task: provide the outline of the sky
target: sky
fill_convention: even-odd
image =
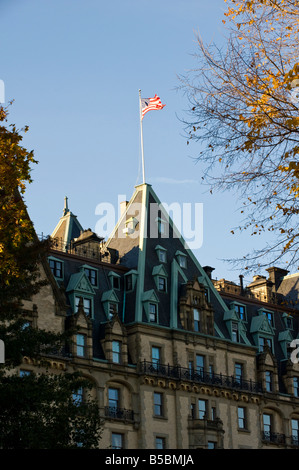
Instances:
[[[247,234],[232,234],[231,230],[240,224],[240,199],[232,193],[212,194],[202,183],[204,165],[195,159],[200,150],[198,146],[187,145],[182,122],[188,107],[186,96],[179,90],[179,76],[196,67],[196,35],[200,34],[205,43],[216,42],[222,45],[225,33],[223,23],[225,7],[225,0],[111,0],[0,0],[0,78],[5,84],[5,103],[14,100],[9,112],[9,121],[19,127],[30,126],[21,144],[33,151],[38,164],[34,165],[32,173],[33,183],[28,186],[25,197],[29,213],[38,234],[50,235],[62,215],[65,195],[70,209],[77,217],[84,229],[90,228],[95,231],[99,224],[98,206],[106,203],[115,207],[116,214],[120,196],[130,200],[136,186],[142,182],[139,106],[139,88],[142,97],[149,98],[157,94],[166,106],[161,110],[147,113],[143,121],[143,135],[146,182],[151,185],[161,201],[169,205],[174,203],[187,204],[195,212],[200,203],[203,210],[202,243],[194,252],[202,266],[208,265],[214,267],[213,278],[224,278],[239,283],[239,273],[226,260],[245,255],[251,249],[261,247],[262,241]],[[244,280],[250,283],[251,275]]]

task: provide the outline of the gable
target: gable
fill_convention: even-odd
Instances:
[[[79,292],[86,294],[90,294],[94,295],[96,293],[95,292],[89,280],[84,271],[81,271],[83,272],[72,274],[71,276],[67,287],[66,292],[70,292],[74,291]]]

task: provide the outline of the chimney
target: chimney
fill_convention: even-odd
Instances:
[[[239,275],[240,282],[241,294],[242,295],[244,294],[244,290],[243,281],[244,276],[243,275]]]
[[[276,292],[277,290],[283,277],[287,275],[290,272],[286,270],[281,268],[275,267],[271,267],[265,270],[269,273],[269,280],[274,284],[274,288]]]
[[[212,278],[212,270],[213,272],[215,268],[208,266],[204,266],[203,268],[206,273],[211,280]]]

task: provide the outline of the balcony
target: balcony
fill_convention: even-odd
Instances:
[[[213,431],[222,431],[223,429],[223,422],[218,418],[217,418],[213,420],[205,418],[204,419],[200,419],[192,417],[191,416],[188,420],[188,425],[189,429],[195,430],[198,429],[205,429]]]
[[[105,414],[105,418],[116,419],[126,421],[134,421],[134,414],[133,410],[130,410],[122,408],[112,407],[106,406],[104,410]]]
[[[262,434],[262,440],[267,442],[270,443],[281,445],[283,445],[286,443],[286,439],[284,434],[276,433],[268,431],[263,431]]]
[[[192,370],[178,366],[162,365],[164,364],[149,362],[145,360],[139,364],[139,372],[142,374],[146,374],[158,377],[171,378],[169,379],[188,381],[195,383],[203,384],[228,388],[241,391],[245,391],[255,393],[262,393],[262,388],[261,383],[257,382],[240,379],[233,376],[228,376],[221,374],[208,373],[203,371],[198,371]]]

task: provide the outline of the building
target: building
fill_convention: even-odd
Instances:
[[[105,241],[89,229],[84,230],[65,202],[63,214],[52,234],[52,245],[47,262],[42,267],[42,275],[49,279],[49,284],[30,302],[24,302],[24,313],[34,327],[61,331],[74,325],[80,327],[70,350],[51,358],[52,369],[58,372],[79,370],[93,383],[93,393],[99,402],[105,426],[100,448],[157,449],[178,449],[299,448],[299,366],[296,360],[296,341],[298,337],[298,275],[291,275],[278,268],[269,268],[269,278],[258,277],[244,288],[242,276],[239,285],[223,280],[217,281],[212,278],[213,267],[202,267],[177,231],[150,185],[143,184],[136,187],[131,200],[122,204],[122,215],[109,239]],[[34,362],[25,357],[22,370],[33,370]]]

